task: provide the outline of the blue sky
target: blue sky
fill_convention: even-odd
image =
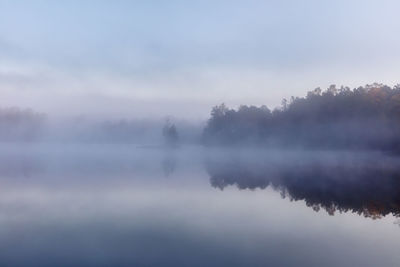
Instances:
[[[71,115],[146,117],[170,115],[187,118],[206,118],[212,106],[224,102],[234,107],[240,104],[265,104],[272,108],[278,105],[283,97],[299,96],[316,87],[326,87],[331,84],[357,86],[379,81],[391,85],[398,84],[398,71],[400,67],[400,19],[398,15],[400,5],[398,1],[206,1],[58,1],[0,0],[0,105],[27,107],[52,114]]]

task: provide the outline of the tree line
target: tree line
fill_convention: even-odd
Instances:
[[[321,148],[337,148],[395,150],[400,152],[400,84],[393,87],[377,83],[352,89],[343,86],[339,88],[333,85],[323,91],[319,87],[307,93],[306,97],[293,97],[289,100],[283,99],[281,106],[271,111],[266,105],[260,107],[243,105],[236,109],[232,109],[223,104],[214,107],[211,112],[211,116],[207,122],[203,132],[202,140],[205,145],[248,145],[293,146]]]

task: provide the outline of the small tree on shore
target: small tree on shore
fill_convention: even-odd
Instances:
[[[166,145],[171,147],[175,147],[178,145],[179,137],[176,127],[170,120],[171,119],[167,119],[162,131],[162,132],[164,139]]]

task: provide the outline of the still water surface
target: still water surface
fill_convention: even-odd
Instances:
[[[400,229],[397,217],[400,213],[400,158],[378,153],[311,151],[291,151],[209,150],[193,147],[170,151],[154,148],[138,148],[131,146],[86,145],[4,147],[0,153],[0,266],[396,266],[400,266]]]

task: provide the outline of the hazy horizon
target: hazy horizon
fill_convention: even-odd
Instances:
[[[392,86],[398,83],[397,70],[400,66],[399,37],[393,33],[400,29],[400,23],[396,18],[400,5],[397,1],[339,1],[331,2],[309,1],[233,1],[203,1],[199,3],[176,1],[165,3],[158,1],[116,1],[110,4],[105,1],[74,1],[62,2],[21,0],[17,1],[0,1],[0,107],[17,106],[23,108],[29,108],[56,116],[74,116],[148,118],[171,115],[178,118],[204,120],[208,117],[211,107],[223,102],[232,107],[242,104],[253,105],[267,105],[270,109],[278,106],[282,98],[301,96],[317,87],[326,88],[331,84],[353,87],[378,82]]]

